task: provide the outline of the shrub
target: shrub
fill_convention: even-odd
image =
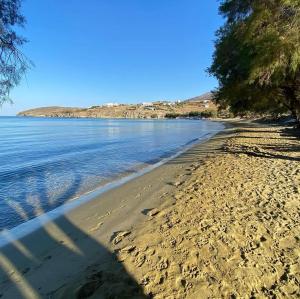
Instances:
[[[186,115],[189,117],[201,117],[201,115],[202,117],[201,112],[195,111],[191,111],[193,112],[190,112]]]
[[[205,110],[201,112],[201,117],[206,118],[216,118],[217,116],[217,111],[213,110]]]
[[[167,113],[165,116],[165,118],[166,118],[174,119],[183,115],[176,113]]]

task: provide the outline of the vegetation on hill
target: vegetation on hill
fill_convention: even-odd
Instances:
[[[209,69],[209,73],[215,76],[219,82],[219,87],[215,93],[216,100],[223,107],[229,106],[232,112],[236,114],[246,111],[279,113],[289,111],[300,121],[300,1],[290,0],[226,0],[221,2],[220,11],[227,21],[218,31],[212,65]]]
[[[188,113],[183,114],[179,113],[167,113],[165,116],[165,118],[173,119],[178,118],[215,118],[218,116],[217,111],[216,109],[206,109],[208,110],[198,111],[192,111]]]

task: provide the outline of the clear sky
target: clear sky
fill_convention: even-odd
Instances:
[[[132,103],[144,101],[183,99],[199,95],[214,88],[217,84],[214,78],[210,78],[204,71],[210,65],[213,48],[214,33],[223,21],[218,14],[218,0],[204,0],[46,0],[24,0],[22,10],[28,22],[22,33],[30,42],[22,49],[36,66],[27,73],[21,84],[12,93],[14,105],[5,104],[0,111],[0,115],[13,115],[19,111],[34,107],[59,105],[60,106],[79,106],[85,107],[107,102]]]

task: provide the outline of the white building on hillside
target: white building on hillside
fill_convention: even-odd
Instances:
[[[104,104],[103,105],[103,106],[108,107],[116,107],[120,105],[117,103],[106,103]]]
[[[144,102],[143,101],[142,106],[153,106],[153,103],[151,102]]]

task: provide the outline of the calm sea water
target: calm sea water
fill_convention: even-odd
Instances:
[[[128,173],[147,165],[152,164],[183,149],[187,144],[214,134],[222,129],[224,125],[207,121],[193,120],[139,120],[63,119],[0,117],[0,229],[9,229],[32,218],[55,208],[66,202],[94,189],[124,173]]]

